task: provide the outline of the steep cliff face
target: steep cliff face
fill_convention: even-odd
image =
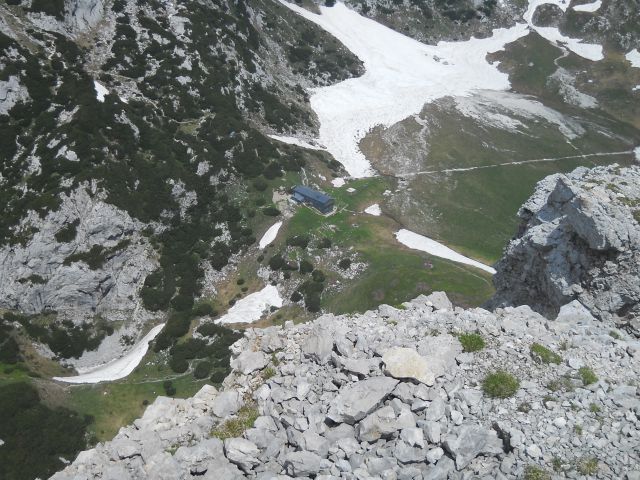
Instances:
[[[156,267],[155,255],[146,238],[139,233],[145,225],[133,219],[125,212],[105,202],[102,195],[80,188],[63,197],[60,208],[42,218],[33,212],[25,217],[18,230],[26,232],[35,232],[27,241],[3,247],[0,251],[0,307],[31,313],[38,313],[44,311],[73,311],[79,314],[92,314],[133,310],[137,302],[137,293],[147,275]]]
[[[497,290],[493,305],[529,305],[535,310],[551,315],[557,313],[561,306],[576,299],[602,320],[612,320],[627,324],[638,333],[640,308],[640,167],[620,168],[613,166],[591,169],[580,168],[567,175],[553,175],[540,182],[535,192],[519,211],[522,222],[518,235],[510,242],[496,267],[497,273],[494,280]]]

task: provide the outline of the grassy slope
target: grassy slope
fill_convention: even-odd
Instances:
[[[428,293],[438,290],[447,290],[458,303],[466,305],[480,305],[493,293],[490,277],[481,271],[436,258],[426,254],[405,248],[396,241],[393,233],[401,227],[396,222],[387,216],[376,217],[361,213],[364,208],[383,199],[382,193],[390,186],[385,178],[355,180],[340,189],[327,189],[336,199],[339,212],[329,217],[323,217],[306,208],[300,208],[288,224],[287,234],[308,234],[327,237],[344,250],[353,248],[368,265],[367,270],[355,280],[344,282],[341,291],[323,294],[323,308],[338,313],[365,311],[382,303],[397,304],[410,299],[421,293]],[[345,190],[349,187],[355,188],[357,192],[349,193]]]
[[[567,115],[579,118],[588,133],[569,142],[555,127],[544,122],[529,122],[522,134],[482,125],[443,106],[428,106],[422,115],[430,119],[429,151],[420,170],[434,170],[495,164],[542,158],[554,158],[601,152],[627,151],[640,141],[640,133],[627,121],[637,108],[628,98],[628,93],[616,95],[612,80],[604,83],[601,91],[585,80],[590,76],[599,81],[607,70],[607,62],[589,62],[572,55],[559,61],[565,68],[579,72],[586,69],[593,75],[579,75],[577,83],[581,90],[596,96],[603,109],[583,110],[567,105],[553,88],[547,84],[547,79],[557,68],[554,62],[562,53],[536,34],[532,34],[507,47],[506,51],[492,59],[501,61],[501,68],[508,72],[515,91],[536,96],[539,101]],[[464,172],[422,175],[409,178],[408,187],[400,198],[390,202],[389,207],[394,217],[409,228],[440,240],[460,252],[488,263],[495,262],[500,256],[503,248],[517,229],[516,211],[533,191],[536,182],[553,173],[570,171],[579,166],[589,167],[612,163],[629,164],[634,156],[629,154],[624,156],[565,159],[554,162],[507,166]],[[627,102],[626,110],[616,117],[612,116],[610,104],[618,105],[622,100]],[[380,157],[378,168],[384,168],[386,154],[389,163],[393,161],[393,146]]]

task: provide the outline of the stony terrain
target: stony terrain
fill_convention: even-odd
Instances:
[[[579,168],[567,175],[553,175],[540,182],[531,198],[521,208],[519,213],[522,223],[518,234],[507,247],[504,255],[496,267],[498,272],[494,279],[497,289],[495,304],[529,305],[535,310],[551,315],[557,313],[560,307],[576,298],[598,318],[617,323],[639,334],[640,285],[640,167],[621,168],[613,166],[590,169]]]
[[[637,381],[640,370],[640,343],[634,338],[604,326],[576,301],[562,308],[556,320],[547,320],[526,306],[490,311],[454,309],[444,293],[434,293],[403,304],[400,310],[386,305],[358,316],[322,316],[312,323],[248,331],[233,347],[232,374],[225,380],[222,392],[208,385],[190,400],[159,397],[133,425],[121,429],[115,439],[80,454],[70,466],[52,477],[57,480],[93,478],[214,479],[256,478],[263,479],[309,478],[380,479],[510,478],[639,478],[640,394]],[[519,388],[512,397],[490,398],[491,388],[483,384],[485,377],[502,368],[519,379]],[[472,350],[461,334],[477,332],[487,345],[474,353],[463,351],[462,343]]]

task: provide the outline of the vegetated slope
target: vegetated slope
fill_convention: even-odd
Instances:
[[[640,291],[640,169],[636,166],[625,168],[612,166],[590,170],[578,169],[569,174],[548,177],[539,183],[534,193],[519,211],[521,223],[517,236],[510,242],[496,267],[497,273],[494,280],[497,290],[493,305],[515,305],[526,304],[545,314],[553,315],[565,304],[575,299],[602,320],[639,334]]]
[[[324,155],[272,143],[263,132],[313,131],[315,123],[306,105],[305,87],[337,81],[359,73],[359,62],[329,36],[298,19],[284,16],[280,5],[270,1],[247,3],[197,1],[181,3],[119,1],[92,3],[90,23],[85,22],[87,4],[70,0],[53,4],[2,5],[0,47],[6,60],[0,85],[8,98],[2,104],[2,199],[5,209],[0,228],[1,251],[0,300],[2,306],[32,313],[70,310],[69,315],[85,317],[118,309],[132,311],[141,299],[148,310],[189,310],[200,291],[204,267],[221,269],[231,256],[256,241],[251,226],[255,209],[227,191],[231,184],[247,185],[250,178],[272,179],[299,169],[307,157],[326,162]]]
[[[442,292],[404,303],[399,310],[386,305],[355,317],[326,315],[309,324],[245,331],[245,337],[234,345],[233,373],[226,379],[223,392],[207,386],[189,400],[158,398],[135,424],[122,429],[114,440],[82,454],[68,467],[51,478],[67,480],[80,473],[95,477],[117,475],[140,479],[170,479],[193,476],[206,479],[279,478],[413,478],[432,479],[478,477],[511,479],[609,477],[638,474],[637,425],[635,414],[640,406],[638,395],[638,341],[594,319],[585,309],[567,308],[554,320],[547,320],[526,306],[495,311],[454,309]]]

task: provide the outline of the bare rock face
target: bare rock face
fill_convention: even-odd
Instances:
[[[154,252],[140,232],[144,225],[133,219],[125,212],[107,203],[97,194],[90,194],[83,187],[62,198],[62,204],[58,210],[50,213],[43,219],[33,212],[27,215],[21,226],[22,230],[34,230],[34,234],[25,244],[8,245],[0,248],[0,307],[22,311],[26,313],[39,313],[46,310],[92,315],[97,313],[134,310],[138,301],[137,293],[145,278],[155,267]]]
[[[67,15],[65,20],[75,31],[82,31],[94,27],[103,17],[105,13],[104,3],[103,0],[67,0],[65,4]]]
[[[640,168],[635,166],[626,168],[612,167],[579,168],[567,175],[552,175],[539,183],[534,194],[519,211],[522,224],[518,235],[510,242],[497,266],[497,273],[493,280],[498,290],[492,304],[498,306],[527,304],[537,311],[553,317],[562,306],[576,299],[598,319],[622,322],[637,330],[640,310]]]

